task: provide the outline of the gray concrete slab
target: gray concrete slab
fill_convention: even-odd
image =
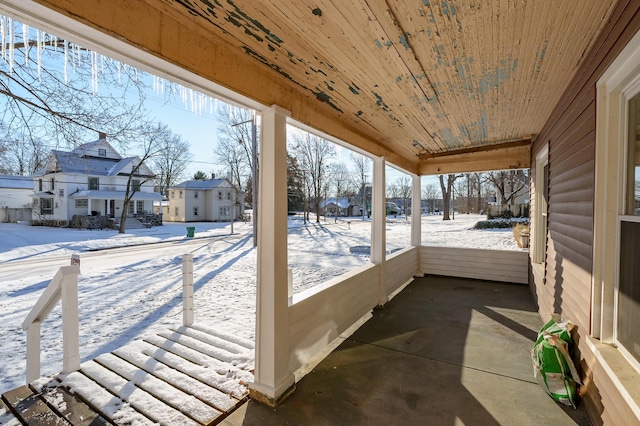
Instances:
[[[537,313],[527,286],[472,280],[435,277],[427,277],[415,280],[383,309],[374,311],[373,317],[345,341],[298,383],[296,392],[275,409],[250,401],[225,420],[224,425],[475,425],[588,425],[584,411],[565,407],[553,401],[534,381],[530,353],[537,331],[543,323]]]

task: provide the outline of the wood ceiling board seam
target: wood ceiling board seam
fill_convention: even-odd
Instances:
[[[405,149],[407,152],[407,154],[411,155],[415,155],[415,153],[410,151],[411,150],[406,150],[407,149],[401,146],[397,148],[400,150]],[[348,83],[347,85],[349,85]]]
[[[397,43],[393,42],[392,47],[398,56],[402,61],[408,72],[420,88],[423,95],[430,99],[437,99],[437,96],[429,80],[426,72],[422,66],[415,57],[415,53],[412,51],[408,53],[396,47]],[[378,7],[371,9],[373,15],[377,17],[377,20],[380,24],[388,39],[395,38],[391,36],[390,29],[394,29],[395,34],[399,37],[403,36],[402,29],[396,26],[392,19],[387,7],[382,8]],[[432,103],[427,103],[425,107],[433,110],[432,116],[439,116],[438,109],[435,109]],[[441,148],[446,148],[432,133],[430,134],[435,144]],[[420,76],[424,74],[429,83],[427,87],[423,86]],[[377,2],[370,2],[377,6],[379,6]]]

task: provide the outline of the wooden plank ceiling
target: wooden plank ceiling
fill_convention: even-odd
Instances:
[[[372,153],[386,156],[401,166],[418,173],[478,170],[482,168],[528,167],[530,141],[539,132],[613,9],[616,0],[400,0],[161,0],[93,2],[78,0],[33,0],[48,7],[192,71],[262,103],[273,102],[291,111],[293,118]],[[19,7],[27,8],[16,0],[5,0]],[[492,146],[506,147],[491,152]]]
[[[471,153],[476,148],[520,141],[525,145],[540,131],[594,39],[604,24],[615,2],[599,0],[526,1],[500,0],[409,0],[403,1],[345,0],[164,0],[173,13],[186,15],[205,29],[252,58],[257,65],[255,72],[278,74],[272,78],[286,81],[290,90],[300,92],[332,109],[337,120],[348,122],[412,164],[424,163],[451,153]]]

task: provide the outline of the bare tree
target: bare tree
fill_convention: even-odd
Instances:
[[[345,163],[339,162],[331,164],[330,169],[330,182],[336,196],[336,214],[334,219],[334,223],[337,222],[337,218],[339,213],[339,206],[340,198],[344,196],[345,193],[349,191],[352,186],[352,181],[351,174]]]
[[[218,124],[219,140],[214,152],[219,161],[227,167],[232,183],[238,188],[245,191],[246,197],[246,202],[251,203],[251,188],[247,188],[247,182],[251,181],[252,167],[252,111],[227,105],[218,112]],[[260,168],[256,163],[256,174]],[[258,153],[255,153],[257,159]]]
[[[96,54],[63,39],[26,27],[15,21],[7,20],[14,28],[15,37],[2,48],[12,53],[0,56],[0,94],[4,95],[0,104],[2,121],[12,136],[22,144],[24,149],[38,149],[38,140],[46,140],[49,145],[48,149],[61,147],[73,148],[100,132],[107,132],[112,140],[124,148],[138,126],[145,121],[147,112],[143,108],[145,80],[137,70]],[[34,151],[34,157],[40,156]]]
[[[12,174],[24,176],[33,174],[39,169],[44,167],[47,157],[47,150],[43,141],[38,138],[25,138],[22,132],[12,132],[2,126],[3,133],[0,137],[0,172],[6,174]]]
[[[507,170],[505,171],[491,172],[487,174],[487,179],[492,183],[501,199],[501,204],[509,206],[514,204],[516,196],[526,185],[528,176],[525,170]]]
[[[409,176],[402,176],[396,179],[396,185],[398,189],[398,193],[399,197],[403,199],[403,206],[405,218],[407,217],[408,205],[408,200],[411,196],[412,188],[411,180]]]
[[[160,193],[166,195],[166,190],[178,182],[184,176],[188,163],[192,157],[189,143],[183,140],[180,135],[173,134],[167,125],[159,124],[155,131],[157,134],[157,144],[156,148],[158,153],[150,159],[149,163],[151,168],[156,172],[158,185]]]
[[[126,220],[129,204],[133,202],[133,197],[143,184],[156,178],[156,177],[147,166],[145,163],[159,154],[163,147],[166,135],[166,127],[159,123],[155,125],[146,125],[138,127],[137,148],[142,154],[133,158],[131,162],[131,169],[128,175],[119,227],[119,233],[125,233],[126,225]]]
[[[422,197],[428,202],[430,212],[433,213],[435,210],[435,202],[437,198],[438,192],[436,184],[427,184],[422,190]]]
[[[311,194],[316,215],[316,222],[320,222],[320,202],[322,198],[325,185],[328,161],[335,155],[335,146],[329,142],[317,136],[304,132],[297,132],[293,134],[293,151],[294,155],[300,164],[301,168],[305,170],[305,181],[311,190]]]
[[[445,175],[440,175],[438,176],[440,184],[443,201],[443,220],[450,220],[451,197],[454,183],[456,179],[456,175],[452,174],[448,174],[446,177],[446,184],[445,181]]]
[[[354,178],[354,185],[358,188],[359,202],[362,209],[362,215],[363,221],[368,212],[368,207],[367,184],[369,175],[371,160],[364,156],[354,152],[351,155],[351,159],[353,163],[355,171]]]

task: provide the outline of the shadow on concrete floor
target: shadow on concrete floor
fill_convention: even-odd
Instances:
[[[417,279],[408,286],[383,309],[374,311],[373,317],[296,384],[296,392],[275,409],[250,401],[225,420],[224,425],[511,425],[589,425],[585,411],[565,407],[553,401],[534,380],[530,352],[538,331],[543,323],[536,310],[528,286],[473,280],[429,276]]]

